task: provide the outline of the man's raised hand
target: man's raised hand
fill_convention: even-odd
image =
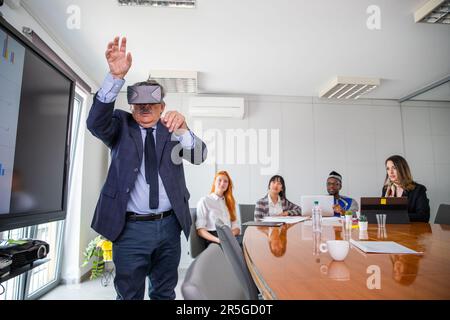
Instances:
[[[123,37],[120,43],[120,48],[119,43],[120,37],[116,36],[113,41],[108,43],[107,49],[105,53],[106,58],[109,66],[110,72],[114,78],[123,79],[129,70],[131,66],[132,62],[132,57],[130,52],[126,53],[126,37]]]

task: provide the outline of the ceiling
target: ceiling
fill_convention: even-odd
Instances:
[[[366,97],[382,99],[398,99],[427,85],[450,75],[450,26],[419,23],[414,23],[413,12],[428,0],[376,0],[381,12],[381,30],[369,30],[365,24],[370,15],[366,11],[369,6],[374,4],[374,0],[275,0],[198,0],[196,9],[119,6],[115,0],[22,0],[26,8],[93,80],[100,84],[108,70],[104,55],[107,43],[116,35],[128,36],[128,50],[133,53],[133,65],[127,78],[128,83],[146,80],[150,69],[194,70],[199,72],[199,93],[318,96],[319,91],[336,75],[381,78],[381,86],[371,92]],[[69,5],[77,5],[81,11],[81,29],[67,29],[66,22],[69,16],[66,12]]]

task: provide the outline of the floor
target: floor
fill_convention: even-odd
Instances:
[[[40,298],[40,300],[116,300],[116,294],[112,280],[105,286],[103,286],[100,279],[85,281],[78,284],[68,284],[60,285],[45,295]],[[177,300],[182,300],[181,289],[180,289],[184,279],[186,269],[179,269],[179,278],[177,286],[175,290]],[[145,300],[149,300],[146,288]]]

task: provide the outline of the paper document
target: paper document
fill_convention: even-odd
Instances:
[[[322,225],[325,226],[334,226],[338,227],[342,226],[342,224],[339,217],[322,217]],[[312,220],[310,219],[307,221],[305,221],[305,225],[307,225],[311,226],[312,224]]]
[[[322,224],[324,225],[339,226],[343,225],[341,223],[341,218],[339,217],[323,217],[322,220]]]
[[[418,252],[392,241],[356,241],[351,238],[350,243],[358,248],[364,252],[369,253],[374,253],[395,254],[423,254],[423,252]]]
[[[244,226],[261,226],[274,227],[278,227],[283,225],[285,223],[281,222],[274,222],[256,221],[249,221],[242,224]]]
[[[271,216],[269,217],[264,217],[262,220],[262,221],[267,222],[281,222],[291,224],[301,222],[306,220],[310,217],[292,216]]]
[[[339,217],[322,217],[322,220],[325,221],[334,221],[338,222],[342,219]]]

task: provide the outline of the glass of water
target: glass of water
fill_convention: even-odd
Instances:
[[[379,228],[385,228],[386,226],[386,214],[376,214],[377,223]]]

